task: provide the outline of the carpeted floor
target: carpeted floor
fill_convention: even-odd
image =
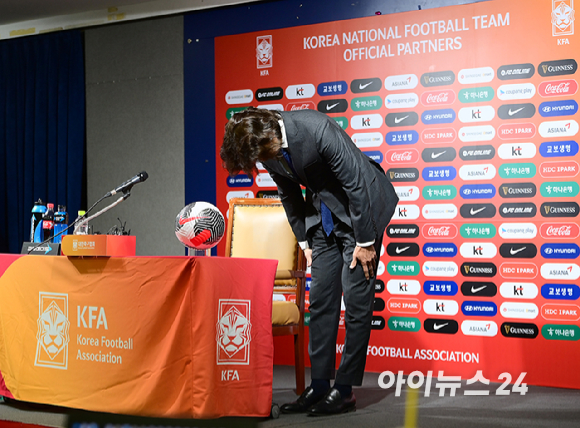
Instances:
[[[480,390],[490,390],[490,396],[465,396],[466,386],[464,382],[453,398],[447,390],[444,397],[438,397],[438,390],[432,387],[430,397],[425,397],[423,388],[415,394],[416,404],[406,405],[408,398],[404,389],[398,397],[394,387],[384,390],[378,386],[378,374],[367,373],[362,387],[354,389],[357,400],[357,411],[349,414],[327,417],[311,417],[304,415],[282,415],[277,419],[267,419],[259,421],[260,428],[295,427],[310,427],[351,428],[355,427],[408,428],[521,428],[580,428],[580,390],[563,389],[529,386],[526,395],[513,394],[501,396],[494,394],[500,384],[492,384]],[[67,427],[66,409],[12,402],[0,405],[0,428],[37,428],[24,425],[3,425],[3,420],[61,428]],[[274,370],[273,401],[279,404],[295,399],[293,367],[277,366]]]

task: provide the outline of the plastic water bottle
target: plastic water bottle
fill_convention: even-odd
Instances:
[[[32,211],[31,223],[30,242],[34,242],[38,243],[42,242],[42,231],[43,233],[42,224],[42,219],[43,215],[46,211],[46,207],[40,198],[36,203],[35,201]]]
[[[68,232],[59,233],[67,228],[68,222],[68,215],[66,211],[66,206],[58,205],[58,209],[54,216],[54,243],[62,243],[62,237],[66,235]]]
[[[47,243],[52,243],[52,238],[54,234],[54,204],[48,202],[47,206],[47,210],[44,214],[42,218],[42,222],[43,236],[42,241],[47,241]]]
[[[88,223],[86,223],[82,226],[78,228],[77,227],[76,225],[81,222],[84,218],[85,212],[84,210],[79,210],[77,219],[75,221],[75,230],[74,234],[80,235],[84,235],[88,234]]]

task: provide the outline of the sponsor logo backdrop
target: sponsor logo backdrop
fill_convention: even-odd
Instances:
[[[506,370],[515,376],[526,370],[528,383],[580,388],[580,374],[570,368],[580,356],[578,321],[580,317],[578,240],[579,186],[577,63],[578,40],[574,32],[574,1],[514,1],[490,2],[229,36],[216,39],[216,102],[217,206],[225,212],[231,195],[272,197],[275,185],[262,168],[254,182],[244,176],[232,181],[222,169],[219,154],[224,126],[232,114],[250,106],[281,110],[314,109],[328,114],[352,137],[354,144],[382,165],[402,200],[385,235],[367,363],[367,370],[439,370],[469,378],[480,368],[493,381]],[[290,342],[277,342],[275,362],[292,364]],[[343,351],[344,328],[341,323],[336,357]]]

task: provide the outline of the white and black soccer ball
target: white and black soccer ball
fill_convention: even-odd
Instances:
[[[204,250],[209,249],[217,245],[224,235],[225,231],[225,221],[224,217],[217,207],[207,202],[194,202],[184,207],[179,213],[176,218],[175,225],[175,232],[178,239],[187,247],[199,250]]]

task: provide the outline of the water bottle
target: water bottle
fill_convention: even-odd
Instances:
[[[42,224],[42,216],[46,211],[46,207],[40,198],[36,203],[35,201],[32,211],[31,223],[30,242],[34,242],[38,243],[42,242],[42,231],[43,233]]]
[[[54,204],[48,202],[47,207],[47,211],[43,214],[42,221],[43,236],[42,241],[46,241],[48,243],[52,243],[52,238],[54,234]]]
[[[76,226],[79,223],[83,220],[84,220],[85,212],[84,210],[79,210],[77,219],[75,220],[75,228],[74,234],[80,235],[84,235],[88,234],[88,223],[85,223],[83,226],[79,227]]]
[[[68,214],[66,211],[66,206],[58,205],[58,209],[54,216],[54,243],[62,243],[62,237],[66,235],[68,232],[59,233],[66,229],[68,224]]]

